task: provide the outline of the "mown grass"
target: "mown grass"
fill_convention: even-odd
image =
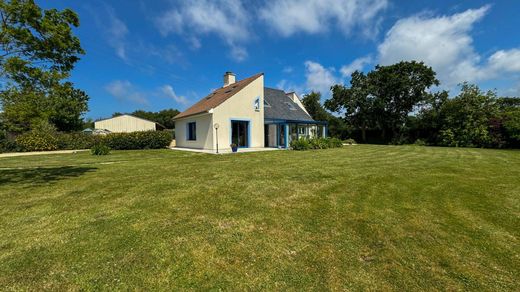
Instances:
[[[520,260],[520,152],[454,148],[371,146],[358,145],[345,148],[302,152],[280,151],[218,156],[165,150],[149,151],[116,151],[107,156],[97,157],[85,153],[0,159],[0,290],[67,290],[126,289],[167,290],[172,289],[277,290],[358,289],[391,290],[519,290]]]

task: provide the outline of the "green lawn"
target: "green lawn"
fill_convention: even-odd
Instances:
[[[107,156],[95,157],[87,153],[10,158],[0,158],[0,290],[158,289],[307,290],[325,289],[422,290],[519,290],[520,260],[520,151],[359,145],[335,149],[303,152],[279,151],[216,156],[167,150],[149,151],[117,151]]]

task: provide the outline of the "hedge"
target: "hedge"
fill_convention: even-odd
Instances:
[[[169,146],[172,140],[172,133],[169,131],[142,131],[144,132],[121,133],[112,133],[104,136],[103,142],[112,149],[117,150],[151,149],[160,149],[165,148]]]
[[[18,136],[15,140],[6,138],[0,139],[0,152],[35,151],[67,150],[80,149],[89,149],[96,145],[105,145],[112,149],[117,150],[150,149],[160,149],[168,147],[172,140],[172,133],[169,131],[150,131],[126,133],[112,133],[105,135],[98,135],[86,134],[81,132],[73,133],[58,133],[31,131]]]

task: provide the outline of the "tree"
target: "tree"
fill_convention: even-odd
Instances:
[[[4,118],[8,128],[12,131],[26,131],[37,121],[46,120],[55,123],[59,130],[75,129],[80,123],[80,117],[87,109],[88,96],[84,92],[73,88],[73,83],[61,81],[69,77],[69,73],[84,52],[80,45],[79,39],[72,34],[72,27],[79,27],[79,19],[76,13],[69,9],[61,11],[54,9],[44,11],[31,0],[23,0],[13,1],[0,0],[0,77],[3,82],[0,94],[0,103],[5,113]]]
[[[435,78],[436,74],[431,67],[426,66],[423,62],[418,62],[414,61],[408,62],[403,61],[389,66],[383,66],[377,65],[375,69],[367,74],[369,94],[375,98],[375,109],[380,111],[377,115],[384,123],[392,132],[394,139],[400,133],[400,129],[405,125],[408,115],[415,109],[429,102],[431,95],[426,91],[434,85],[439,85],[439,81]]]
[[[325,107],[332,112],[343,113],[346,121],[352,126],[360,129],[362,134],[362,141],[366,142],[366,130],[371,127],[375,127],[376,121],[375,114],[377,110],[374,97],[370,94],[367,76],[364,73],[357,71],[351,74],[350,89],[342,85],[334,85],[332,88],[333,97],[325,102]]]
[[[504,97],[497,99],[497,104],[500,111],[500,115],[499,117],[503,130],[504,138],[509,147],[513,147],[516,148],[520,147],[520,98]]]
[[[309,114],[314,120],[319,121],[327,121],[328,125],[328,131],[330,136],[339,138],[344,139],[348,137],[348,133],[347,128],[344,122],[341,118],[335,116],[329,112],[322,106],[321,101],[321,94],[318,92],[311,91],[313,92],[303,96],[302,101],[305,108]]]
[[[311,91],[313,92],[303,96],[302,101],[303,104],[305,108],[311,117],[315,120],[320,121],[324,121],[328,120],[330,113],[329,114],[321,104],[321,94],[318,92]]]
[[[366,142],[366,130],[372,128],[380,129],[382,138],[385,139],[387,129],[391,129],[394,139],[406,126],[406,122],[410,120],[408,116],[416,109],[430,101],[431,95],[427,91],[432,85],[439,85],[439,81],[435,77],[435,72],[423,63],[414,61],[408,62],[402,62],[388,66],[377,65],[374,70],[366,74],[356,71],[351,75],[350,88],[343,85],[336,85],[332,87],[333,97],[325,102],[325,107],[334,112],[343,113],[347,122],[362,131],[362,140]]]
[[[461,91],[459,95],[451,99],[442,97],[435,106],[425,110],[420,115],[422,119],[426,119],[423,123],[438,126],[438,132],[435,136],[437,140],[436,143],[445,146],[452,146],[471,147],[500,146],[502,139],[497,131],[501,126],[496,124],[495,118],[499,116],[499,111],[496,101],[496,94],[492,91],[484,92],[480,90],[478,86],[466,83],[461,84]]]

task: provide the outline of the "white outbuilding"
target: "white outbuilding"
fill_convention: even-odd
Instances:
[[[165,128],[158,123],[141,118],[126,114],[106,119],[95,121],[95,130],[104,130],[115,133],[133,132],[142,131],[150,131],[161,130]]]

